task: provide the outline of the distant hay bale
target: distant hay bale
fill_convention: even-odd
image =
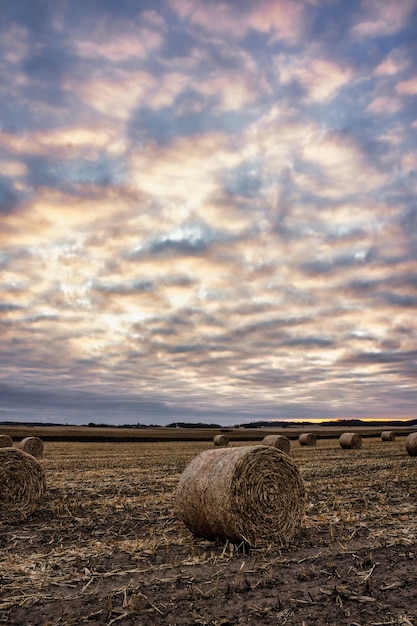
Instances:
[[[313,433],[301,433],[299,437],[299,444],[302,446],[316,446],[317,442],[317,438],[315,434]]]
[[[305,488],[297,466],[285,453],[273,447],[257,445],[238,447],[206,450],[193,459],[182,474],[179,483],[176,501],[176,513],[190,531],[197,536],[209,539],[229,540],[236,543],[242,542],[249,546],[261,545],[270,542],[283,543],[293,535],[300,523],[304,512],[305,502]]]
[[[45,492],[45,475],[40,463],[31,455],[18,448],[0,448],[0,522],[6,522],[23,520],[35,511]]]
[[[7,447],[11,447],[13,446],[13,442],[11,437],[7,435],[0,435],[0,448]]]
[[[17,443],[17,448],[21,449],[36,458],[43,458],[43,443],[41,439],[37,437],[27,437]]]
[[[395,441],[396,436],[394,431],[383,431],[381,434],[381,440],[384,442],[388,442]]]
[[[288,454],[290,453],[290,448],[291,446],[290,441],[287,437],[280,435],[266,435],[262,441],[262,445],[266,445],[269,446],[274,447]]]
[[[214,437],[213,442],[215,446],[224,447],[228,446],[229,442],[229,438],[225,435],[223,434],[219,434]]]
[[[362,445],[362,439],[358,433],[353,433],[347,432],[340,435],[339,440],[340,445],[342,449],[360,449]]]
[[[417,456],[417,432],[412,432],[414,433],[409,434],[406,439],[406,447],[407,453],[411,456]]]

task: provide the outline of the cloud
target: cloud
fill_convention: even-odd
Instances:
[[[78,38],[73,44],[79,56],[97,60],[102,58],[109,62],[118,63],[138,59],[144,59],[153,55],[159,50],[164,40],[165,23],[154,11],[143,12],[137,23],[126,22],[109,24],[110,20],[101,23],[97,29],[84,38]]]
[[[302,264],[301,268],[308,273],[322,275],[320,274],[326,275],[341,268],[346,268],[362,266],[372,261],[372,259],[375,255],[374,250],[360,248],[351,250],[349,254],[341,255],[336,254],[330,259],[318,259]]]
[[[367,108],[371,113],[389,115],[395,114],[402,108],[403,104],[400,99],[394,96],[380,96],[371,101]]]
[[[377,76],[394,76],[405,70],[409,66],[410,62],[405,56],[404,52],[400,50],[394,50],[383,59],[378,65],[375,69],[374,74]]]
[[[408,310],[417,308],[417,295],[413,295],[394,293],[384,292],[379,294],[379,296],[383,301],[392,306],[397,307],[404,308]]]
[[[196,86],[196,90],[206,98],[212,98],[220,110],[227,111],[239,110],[247,105],[254,104],[259,97],[260,93],[259,87],[265,89],[266,85],[260,85],[261,81],[255,75],[247,76],[233,72],[223,72],[210,78],[199,86]]]
[[[23,307],[15,304],[4,302],[0,302],[0,313],[4,312],[8,313],[9,312],[21,310],[23,309]]]
[[[147,279],[140,279],[132,282],[122,283],[109,283],[94,281],[89,286],[89,290],[94,291],[118,295],[131,294],[143,292],[149,292],[154,290],[155,286],[154,281]]]
[[[208,200],[218,189],[218,182],[217,177],[221,171],[233,166],[243,158],[233,148],[226,134],[218,132],[179,137],[166,146],[158,146],[150,142],[136,150],[132,151],[130,162],[130,170],[131,184],[136,185],[138,189],[150,195],[154,195],[169,202],[176,201],[179,220],[193,208]]]
[[[320,348],[329,347],[335,344],[332,340],[322,337],[293,337],[285,341],[280,345],[287,347],[301,347],[299,348],[308,347],[315,347]]]
[[[227,231],[223,231],[212,229],[200,220],[186,222],[167,233],[150,239],[129,253],[128,258],[132,259],[136,259],[146,255],[158,255],[170,253],[181,254],[200,254],[207,251],[210,246],[217,242],[226,242],[232,239],[231,235]]]
[[[250,28],[267,35],[274,39],[292,40],[298,38],[303,30],[303,20],[304,6],[302,2],[287,0],[269,0],[255,7],[252,2],[227,2],[211,0],[202,4],[194,0],[170,0],[170,6],[184,20],[188,20],[195,25],[209,32],[238,39],[244,37]]]
[[[413,95],[417,94],[417,76],[406,81],[399,82],[395,88],[396,92],[401,95]]]
[[[360,39],[377,37],[391,35],[403,28],[415,6],[414,0],[404,0],[400,3],[395,0],[385,0],[383,4],[376,0],[364,0],[362,3],[363,11],[362,16],[352,28],[352,32],[353,36]]]
[[[126,121],[135,107],[142,102],[155,86],[155,80],[149,72],[120,70],[115,71],[111,78],[107,76],[90,79],[82,82],[68,77],[63,87],[68,91],[74,91],[84,103],[107,118],[119,121]]]
[[[299,174],[295,175],[295,179],[298,184],[310,190],[314,194],[325,198],[336,199],[353,195],[368,193],[384,185],[387,177],[375,167],[350,137],[337,134],[329,134],[303,146],[302,155],[307,166]]]
[[[0,48],[2,51],[2,61],[0,67],[3,66],[3,72],[5,69],[6,64],[10,66],[12,65],[16,68],[20,67],[21,63],[28,57],[30,49],[30,45],[28,28],[26,28],[14,22],[8,25],[7,29],[3,29],[0,44]]]
[[[346,358],[347,362],[359,363],[380,364],[403,363],[413,361],[417,358],[417,351],[414,350],[410,351],[380,351],[364,352],[351,355]]]
[[[401,161],[403,167],[405,171],[409,172],[410,171],[417,171],[417,151],[411,151],[404,154],[403,155]]]
[[[352,70],[348,67],[343,67],[325,58],[315,57],[315,51],[313,47],[303,58],[294,57],[293,58],[286,55],[280,55],[277,60],[277,66],[281,80],[285,85],[297,80],[305,91],[308,98],[317,102],[325,102],[332,99],[344,85],[348,84],[352,77]]]
[[[5,178],[0,175],[0,215],[9,213],[15,209],[19,205],[20,201],[19,195],[14,188],[13,184],[9,178]]]

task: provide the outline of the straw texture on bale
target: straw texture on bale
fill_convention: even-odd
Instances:
[[[45,492],[45,477],[43,469],[38,461],[31,455],[17,448],[0,448],[0,522],[6,522],[23,520],[35,511]]]
[[[43,443],[41,439],[37,437],[26,437],[17,444],[18,448],[30,454],[36,458],[43,458]]]
[[[417,432],[416,432],[409,434],[406,439],[406,447],[407,453],[411,456],[417,456]]]
[[[6,435],[0,435],[0,448],[7,447],[11,447],[13,446],[13,442],[10,436]]]
[[[300,445],[305,446],[316,446],[317,440],[317,436],[313,433],[301,433],[299,437],[299,441]]]
[[[358,433],[352,433],[348,432],[341,435],[340,434],[339,441],[341,448],[346,449],[360,449],[362,445],[362,439]]]
[[[219,434],[214,437],[213,442],[215,446],[225,447],[229,445],[229,439],[226,435],[220,434]]]
[[[254,546],[272,542],[283,543],[292,537],[300,523],[304,512],[305,502],[305,491],[304,484],[297,467],[290,457],[278,449],[268,446],[259,445],[206,450],[193,459],[182,474],[179,483],[176,502],[177,515],[196,536],[212,539],[228,540]]]
[[[290,453],[290,448],[291,446],[290,441],[287,437],[280,435],[266,435],[262,441],[262,445],[266,445],[269,446],[274,447],[288,454]]]
[[[388,442],[395,441],[396,436],[394,431],[383,431],[381,434],[381,440],[385,442]]]

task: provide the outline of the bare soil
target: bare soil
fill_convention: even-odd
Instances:
[[[393,442],[382,443],[379,438],[364,440],[362,450],[341,450],[337,440],[319,441],[316,448],[302,448],[293,441],[291,454],[307,484],[308,496],[307,512],[298,533],[286,546],[270,545],[248,551],[242,546],[215,543],[196,538],[174,517],[174,498],[179,476],[191,458],[211,445],[203,442],[119,443],[46,443],[43,461],[48,487],[47,498],[27,522],[0,525],[0,624],[34,626],[101,624],[171,625],[194,624],[208,625],[257,624],[382,626],[392,624],[417,626],[417,460],[405,453],[405,436]]]

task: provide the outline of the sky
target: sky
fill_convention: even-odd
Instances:
[[[165,424],[180,421],[231,425],[255,420],[367,418],[414,418],[417,398],[417,0],[87,0],[2,0],[0,4],[0,421],[130,424]]]

